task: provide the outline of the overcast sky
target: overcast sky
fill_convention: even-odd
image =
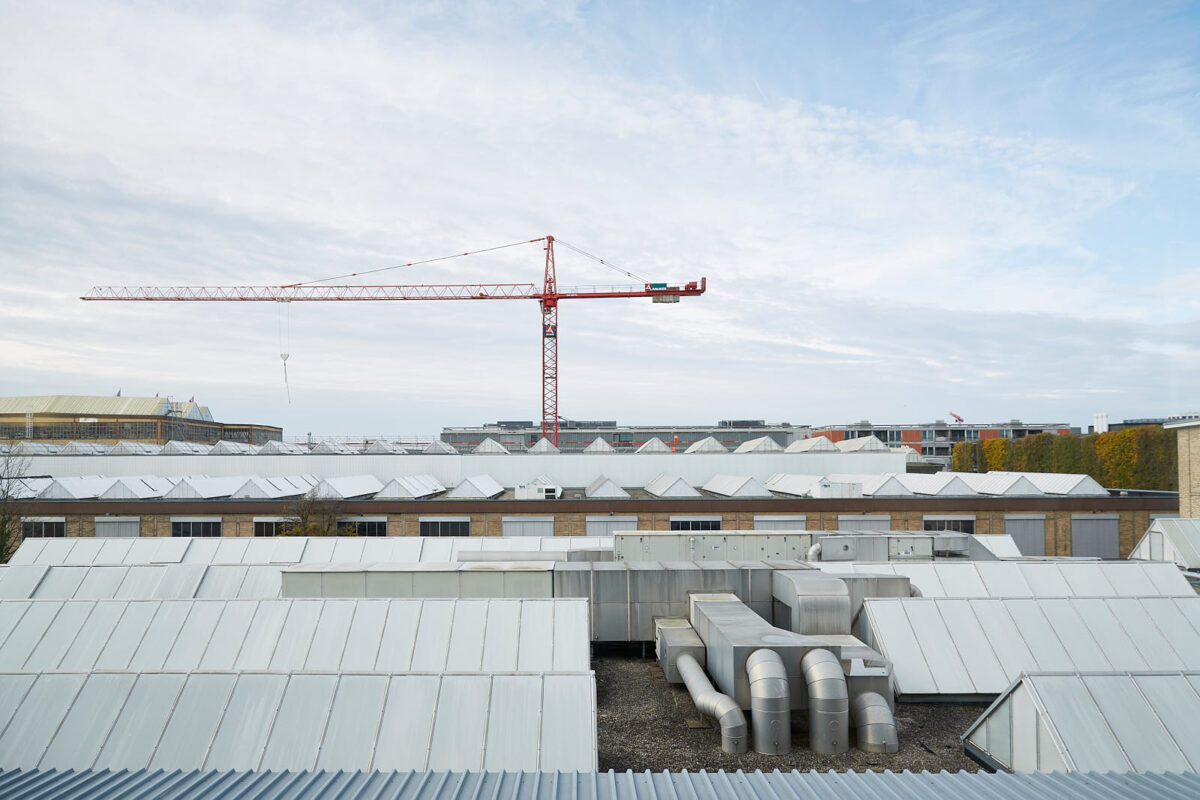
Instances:
[[[1098,410],[1118,419],[1200,410],[1200,11],[1191,3],[599,3],[369,2],[333,10],[325,4],[25,2],[0,2],[0,394],[193,395],[221,420],[283,424],[287,433],[409,434],[540,415],[540,318],[536,302],[368,303],[262,304],[82,303],[91,285],[277,284],[330,276],[553,234],[652,281],[708,278],[708,294],[668,306],[644,300],[567,301],[560,311],[560,414],[638,424],[756,418],[805,424],[926,422],[956,412],[972,422],[1018,419],[1087,425]],[[533,245],[371,276],[387,283],[540,282],[543,251]],[[559,249],[560,284],[626,282],[602,266]],[[279,352],[288,350],[291,403],[286,396]]]

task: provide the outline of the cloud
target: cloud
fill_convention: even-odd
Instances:
[[[749,414],[821,422],[855,416],[941,413],[945,393],[1007,419],[1015,403],[1044,414],[1080,415],[1096,400],[1061,389],[1065,381],[1120,387],[1137,414],[1156,401],[1152,386],[1196,353],[1194,307],[1182,299],[1196,272],[1141,282],[1109,269],[1079,228],[1136,192],[1136,177],[1097,167],[1089,147],[1065,137],[985,130],[791,98],[765,103],[762,90],[725,94],[660,75],[599,69],[571,50],[573,41],[598,46],[580,8],[550,5],[556,16],[523,31],[524,17],[484,3],[464,13],[432,3],[373,19],[358,11],[324,11],[319,19],[276,19],[268,9],[251,12],[95,3],[71,7],[9,4],[0,31],[0,270],[23,294],[0,312],[10,343],[0,354],[11,392],[89,391],[117,380],[202,398],[217,409],[309,428],[336,412],[378,427],[419,428],[530,416],[538,401],[540,349],[535,303],[291,304],[291,344],[280,343],[280,308],[268,305],[83,304],[74,299],[94,284],[283,283],[398,263],[553,233],[653,280],[709,278],[709,294],[671,307],[630,300],[563,303],[563,410],[568,416],[697,421]],[[370,276],[386,282],[539,281],[542,251],[534,246]],[[945,69],[981,69],[975,47],[1018,40],[1025,27],[954,38],[980,20],[968,14],[903,45]],[[562,284],[628,281],[560,247]],[[279,350],[286,345],[297,408],[279,408]]]

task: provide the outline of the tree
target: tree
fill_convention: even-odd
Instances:
[[[25,480],[29,465],[29,458],[4,451],[0,456],[0,563],[7,563],[22,541],[21,516],[16,502],[26,496],[26,485]]]
[[[338,518],[342,511],[340,500],[335,498],[317,497],[310,492],[297,499],[287,510],[287,518],[282,525],[282,529],[279,535],[294,536],[318,536],[357,535],[353,525],[338,528]]]

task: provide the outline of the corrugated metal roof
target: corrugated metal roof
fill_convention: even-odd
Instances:
[[[1060,597],[1153,597],[1166,596],[1191,597],[1195,594],[1184,576],[1172,565],[1123,562],[1043,562],[987,561],[910,563],[893,561],[885,563],[818,562],[815,566],[830,574],[891,574],[908,576],[923,597],[987,598]],[[999,537],[975,536],[977,541]]]
[[[1109,496],[1107,491],[1088,474],[1026,473],[1008,473],[1021,475],[1027,478],[1045,494],[1079,496]],[[1007,473],[993,471],[993,475]]]
[[[533,445],[526,450],[530,453],[548,453],[552,454],[560,452],[559,448],[543,436]]]
[[[84,416],[95,415],[163,416],[170,412],[171,406],[168,400],[161,398],[53,395],[49,396],[0,397],[0,414],[67,414]]]
[[[615,448],[600,436],[597,436],[588,446],[584,448],[582,452],[587,453],[615,453]]]
[[[931,496],[974,496],[979,494],[962,480],[957,473],[943,472],[930,474],[910,473],[896,474],[894,478],[915,494]]]
[[[458,452],[453,446],[438,439],[434,439],[421,452],[425,454],[457,454]]]
[[[140,672],[0,674],[0,726],[0,766],[9,769],[100,769],[377,770],[387,772],[418,770],[587,770],[596,768],[594,677],[590,674],[483,674],[243,673],[241,672],[145,673]]]
[[[39,499],[91,499],[96,498],[110,487],[116,480],[115,478],[94,476],[78,476],[76,477],[61,477],[54,480],[40,492]]]
[[[0,672],[27,672],[117,670],[150,671],[351,671],[455,673],[506,672],[585,672],[591,667],[587,599],[352,599],[150,600],[148,591],[127,600],[0,600]],[[172,567],[176,574],[189,569],[191,586],[206,567]],[[114,570],[162,571],[164,567],[110,567]]]
[[[347,499],[372,497],[383,488],[383,483],[373,475],[355,475],[325,478],[312,489],[312,496],[320,498]]]
[[[860,637],[892,661],[897,692],[903,696],[940,695],[998,695],[1024,671],[1200,670],[1200,597],[1194,597],[1110,598],[951,599],[939,598],[866,599],[859,619]]]
[[[653,437],[637,448],[635,452],[641,454],[659,454],[672,452],[670,448],[658,437]]]
[[[194,800],[217,797],[233,800],[315,800],[334,797],[344,800],[457,800],[480,798],[500,800],[775,800],[790,798],[813,800],[991,800],[1016,797],[1025,800],[1112,800],[1119,798],[1182,800],[1200,795],[1200,775],[1193,773],[1086,773],[1013,775],[1008,773],[814,772],[714,772],[532,773],[344,772],[92,771],[79,772],[0,770],[0,794],[38,800],[84,795],[102,800],[129,798]]]
[[[1023,674],[963,735],[965,745],[995,768],[1019,771],[1084,770],[1197,772],[1200,768],[1200,672],[1087,672]]]
[[[502,444],[489,437],[479,443],[472,451],[473,454],[509,454],[509,451]]]
[[[886,452],[890,450],[887,445],[875,436],[866,436],[852,439],[843,440],[835,443],[835,447],[842,452]]]
[[[1002,473],[998,472],[980,473],[959,472],[954,474],[979,494],[993,496],[1036,496],[1046,494],[1026,476],[1020,473]]]
[[[435,477],[429,474],[401,476],[392,479],[375,495],[375,499],[415,499],[429,497],[446,491],[446,487]]]
[[[306,454],[310,451],[302,445],[275,440],[265,443],[258,451],[258,455],[301,455]]]
[[[462,481],[447,493],[446,498],[467,499],[490,499],[503,493],[504,489],[496,480],[489,475],[475,475],[463,479]]]
[[[799,497],[808,496],[813,487],[821,482],[823,476],[817,475],[807,475],[780,473],[775,473],[765,483],[765,487],[773,492]]]

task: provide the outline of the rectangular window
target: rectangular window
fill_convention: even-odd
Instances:
[[[171,536],[176,537],[202,537],[209,538],[222,536],[222,525],[220,517],[210,518],[171,518]]]
[[[720,516],[671,516],[669,522],[669,530],[674,531],[717,531],[722,529],[722,521]]]
[[[951,531],[971,534],[975,533],[976,518],[972,515],[928,515],[923,518],[923,531]]]
[[[887,432],[887,437],[886,441],[889,443],[899,443],[903,441],[902,436],[903,432],[899,429],[889,429]]]
[[[462,518],[420,518],[419,523],[419,535],[433,537],[464,536],[470,536],[470,518]]]
[[[279,520],[263,520],[255,519],[253,523],[254,537],[272,537],[280,535],[284,529],[286,523]]]
[[[980,438],[980,431],[977,429],[968,429],[966,432],[966,437],[965,437],[967,441],[978,441]]]
[[[65,517],[58,518],[52,517],[22,517],[21,528],[23,538],[66,538],[66,528]]]
[[[383,537],[387,535],[387,521],[365,520],[367,521],[354,521],[352,524],[356,535],[360,536]]]

